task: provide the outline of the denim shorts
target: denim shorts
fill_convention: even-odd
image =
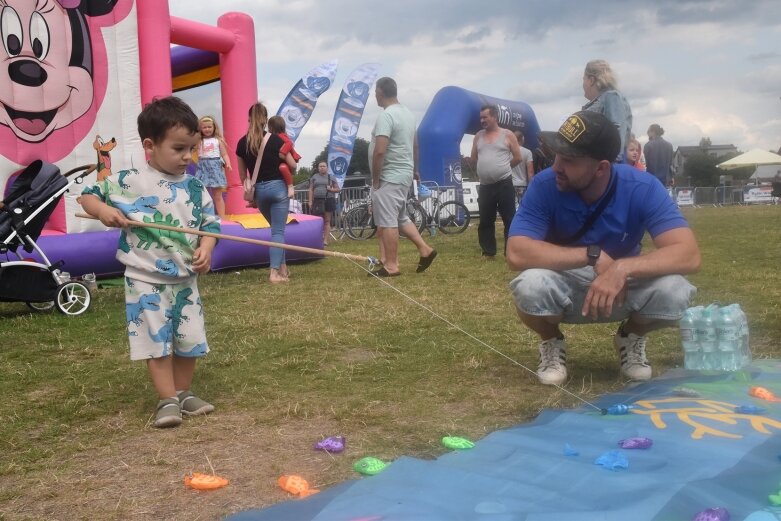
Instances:
[[[629,279],[625,299],[622,307],[614,303],[612,316],[593,319],[589,316],[584,317],[581,312],[586,295],[592,282],[596,276],[592,267],[585,267],[561,272],[544,269],[527,269],[510,282],[510,286],[516,306],[523,313],[534,316],[563,316],[562,322],[575,324],[616,322],[626,319],[631,313],[636,313],[645,318],[660,320],[680,320],[697,290],[682,275],[668,275],[655,278]]]

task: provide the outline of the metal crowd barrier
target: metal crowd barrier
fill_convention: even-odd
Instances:
[[[769,189],[765,186],[755,187],[751,184],[745,187],[724,186],[712,187],[681,187],[675,188],[672,195],[677,204],[682,207],[687,206],[701,207],[706,206],[718,206],[764,204],[780,204],[779,198],[770,197]]]

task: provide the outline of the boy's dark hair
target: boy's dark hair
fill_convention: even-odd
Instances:
[[[178,97],[170,96],[162,98],[154,98],[152,102],[146,105],[137,118],[138,133],[142,141],[148,138],[155,143],[161,142],[170,128],[183,127],[192,134],[199,132],[199,120],[190,107]]]

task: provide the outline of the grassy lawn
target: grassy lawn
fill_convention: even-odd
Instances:
[[[289,285],[268,285],[266,270],[251,269],[202,276],[200,283],[212,352],[198,368],[194,390],[218,407],[210,417],[186,420],[178,429],[160,431],[148,425],[156,398],[143,364],[128,361],[124,323],[123,291],[119,288],[100,289],[88,314],[70,318],[54,313],[31,314],[23,304],[0,304],[0,512],[0,519],[215,519],[243,509],[265,506],[288,498],[275,484],[281,474],[301,474],[319,489],[357,476],[350,465],[367,454],[389,461],[405,455],[431,459],[446,451],[438,442],[444,435],[460,435],[476,440],[493,431],[533,419],[543,408],[578,407],[579,399],[553,388],[539,386],[533,376],[412,303],[419,302],[526,367],[537,368],[536,339],[519,325],[506,286],[513,276],[502,262],[481,262],[474,225],[463,236],[438,235],[429,240],[441,254],[427,273],[415,275],[416,253],[409,242],[401,243],[402,277],[388,280],[404,297],[347,260],[330,259],[293,266]],[[695,304],[740,302],[749,317],[755,358],[779,358],[781,323],[781,207],[764,207],[686,209],[703,251],[703,271],[690,278],[699,289]],[[615,324],[564,328],[570,345],[568,390],[586,401],[622,387],[611,342]],[[653,333],[648,352],[656,374],[683,363],[676,330]],[[229,487],[208,494],[185,490],[181,478],[190,471],[212,472],[231,479]],[[313,451],[311,445],[325,436],[345,434],[348,451],[334,456]],[[344,240],[331,244],[332,250],[375,256],[377,243]]]

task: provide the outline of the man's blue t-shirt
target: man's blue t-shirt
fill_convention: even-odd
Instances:
[[[566,246],[598,245],[614,259],[638,255],[643,234],[647,231],[653,237],[675,228],[688,227],[688,224],[666,190],[653,175],[637,170],[628,165],[613,164],[610,183],[617,183],[613,197],[588,231],[579,240]],[[562,192],[557,189],[554,170],[548,168],[533,178],[523,198],[509,230],[509,236],[524,236],[534,239],[559,244],[579,231],[593,211],[599,206],[601,199],[590,205],[586,204],[576,192]]]

